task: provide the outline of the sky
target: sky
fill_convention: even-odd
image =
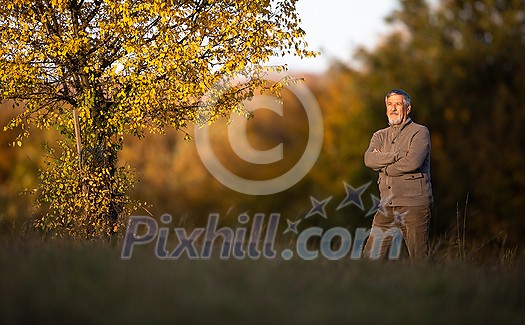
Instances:
[[[398,0],[300,0],[297,4],[297,10],[302,21],[301,27],[306,33],[306,40],[311,50],[320,51],[321,55],[313,59],[300,59],[293,56],[272,60],[271,63],[287,63],[290,71],[312,72],[316,73],[325,70],[333,58],[351,64],[353,51],[362,45],[371,49],[380,39],[381,35],[386,35],[390,27],[384,22],[384,18],[399,6]]]

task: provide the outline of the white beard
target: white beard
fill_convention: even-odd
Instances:
[[[402,119],[403,119],[402,115],[398,115],[398,117],[396,118],[392,118],[388,117],[389,124],[392,125],[400,125],[402,123]]]

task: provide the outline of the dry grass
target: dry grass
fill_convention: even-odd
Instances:
[[[187,259],[164,261],[157,260],[149,247],[139,247],[130,261],[120,260],[120,246],[106,243],[87,243],[5,238],[0,241],[0,322],[4,324],[27,323],[173,323],[179,321],[193,323],[299,323],[314,324],[335,322],[340,323],[462,323],[470,322],[522,324],[525,320],[525,311],[522,307],[525,289],[524,266],[515,255],[513,263],[503,263],[499,260],[488,258],[482,263],[454,257],[454,247],[438,250],[433,261],[426,263],[411,263],[406,260],[383,262],[354,261],[348,260],[330,261],[323,259],[308,262],[297,259],[286,261],[281,259],[192,261]]]

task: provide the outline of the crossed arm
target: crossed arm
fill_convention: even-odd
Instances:
[[[424,128],[415,133],[410,141],[410,144],[407,152],[401,150],[392,152],[382,152],[382,140],[380,134],[374,133],[369,146],[365,153],[364,160],[366,166],[376,171],[384,172],[388,175],[393,176],[400,176],[404,174],[414,172],[421,167],[430,150],[430,136],[428,129]]]

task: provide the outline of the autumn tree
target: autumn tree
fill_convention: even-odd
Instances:
[[[183,0],[175,1],[153,0],[144,1],[74,0],[11,0],[1,1],[0,12],[0,79],[1,101],[12,100],[23,105],[24,111],[11,122],[10,127],[23,127],[25,137],[31,124],[43,129],[55,128],[64,136],[57,147],[49,148],[50,157],[40,175],[41,184],[36,191],[41,210],[35,225],[52,234],[89,238],[117,233],[130,203],[126,192],[135,183],[128,166],[118,166],[117,157],[125,135],[144,136],[146,131],[159,132],[170,126],[185,133],[189,124],[199,122],[200,111],[205,110],[208,124],[238,108],[241,101],[253,95],[254,89],[279,89],[261,79],[264,72],[258,65],[267,62],[270,57],[291,52],[301,57],[314,55],[305,48],[304,33],[298,26],[299,18],[295,10],[296,0]],[[249,71],[244,82],[222,94],[218,100],[209,95],[223,76]]]

